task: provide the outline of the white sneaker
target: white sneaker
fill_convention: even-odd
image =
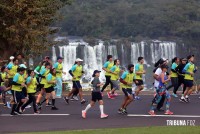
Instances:
[[[10,102],[8,102],[6,103],[7,107],[7,108],[11,109],[11,107]]]
[[[106,114],[101,114],[101,119],[108,118],[108,115]]]
[[[29,105],[25,107],[26,109],[31,108],[31,105]]]

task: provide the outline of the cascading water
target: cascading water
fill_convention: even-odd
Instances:
[[[137,63],[137,59],[139,56],[143,56],[145,60],[145,64],[150,64],[144,67],[146,71],[150,65],[153,65],[156,61],[162,57],[166,58],[171,59],[176,56],[176,43],[172,42],[153,42],[149,44],[145,42],[136,43],[132,43],[129,45],[111,45],[105,46],[103,41],[99,41],[99,45],[91,46],[86,43],[82,42],[78,42],[73,40],[73,41],[66,45],[58,47],[59,54],[58,53],[56,54],[56,49],[55,51],[56,46],[52,48],[52,60],[55,61],[56,59],[56,55],[59,56],[59,55],[64,58],[63,63],[64,71],[68,73],[64,77],[65,80],[71,80],[71,77],[68,72],[71,68],[74,63],[76,58],[80,58],[84,60],[83,62],[83,66],[85,73],[83,77],[84,81],[84,82],[88,82],[91,80],[93,71],[97,69],[102,71],[100,75],[100,79],[104,81],[105,80],[104,73],[102,70],[103,65],[106,61],[107,54],[109,54],[113,55],[113,59],[118,58],[121,60],[121,66],[127,67],[127,65],[131,63],[135,64]],[[148,78],[152,78],[152,74],[148,71],[146,75],[145,76],[146,81],[149,85],[152,84],[152,79],[148,79]]]
[[[64,80],[68,80],[72,78],[71,77],[69,73],[68,72],[74,64],[76,59],[76,50],[77,46],[74,46],[69,45],[65,46],[61,46],[59,47],[60,53],[60,55],[63,56],[64,60],[63,58],[63,69],[66,73],[67,71],[67,75],[64,76]],[[63,55],[62,53],[63,51]]]
[[[118,58],[118,54],[116,45],[109,45],[108,48],[108,55],[112,55],[113,57],[113,59],[117,59]]]
[[[53,63],[55,63],[57,58],[55,47],[53,45],[52,50],[52,59]]]

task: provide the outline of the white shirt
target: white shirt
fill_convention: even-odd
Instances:
[[[158,68],[154,74],[157,74],[155,75],[160,76],[162,72],[161,68]],[[159,80],[158,82],[155,78],[154,85],[155,86],[153,87],[158,88],[159,84]]]

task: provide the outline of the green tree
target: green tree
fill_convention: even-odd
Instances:
[[[50,41],[47,37],[56,31],[56,30],[50,27],[52,23],[53,22],[59,18],[59,15],[57,11],[66,4],[70,4],[71,0],[15,0],[1,0],[0,3],[0,43],[2,47],[0,49],[2,50],[6,50],[6,48],[10,48],[14,51],[10,51],[11,52],[15,51],[18,52],[25,54],[25,55],[30,54],[40,54],[46,50],[47,50],[50,45],[52,45],[51,39]]]

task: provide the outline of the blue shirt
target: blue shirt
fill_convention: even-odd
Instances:
[[[76,63],[75,66],[74,64],[70,70],[73,72],[75,71],[77,66],[78,66]]]
[[[15,82],[18,82],[19,77],[20,75],[21,74],[17,73],[16,74],[13,78],[14,83]]]

